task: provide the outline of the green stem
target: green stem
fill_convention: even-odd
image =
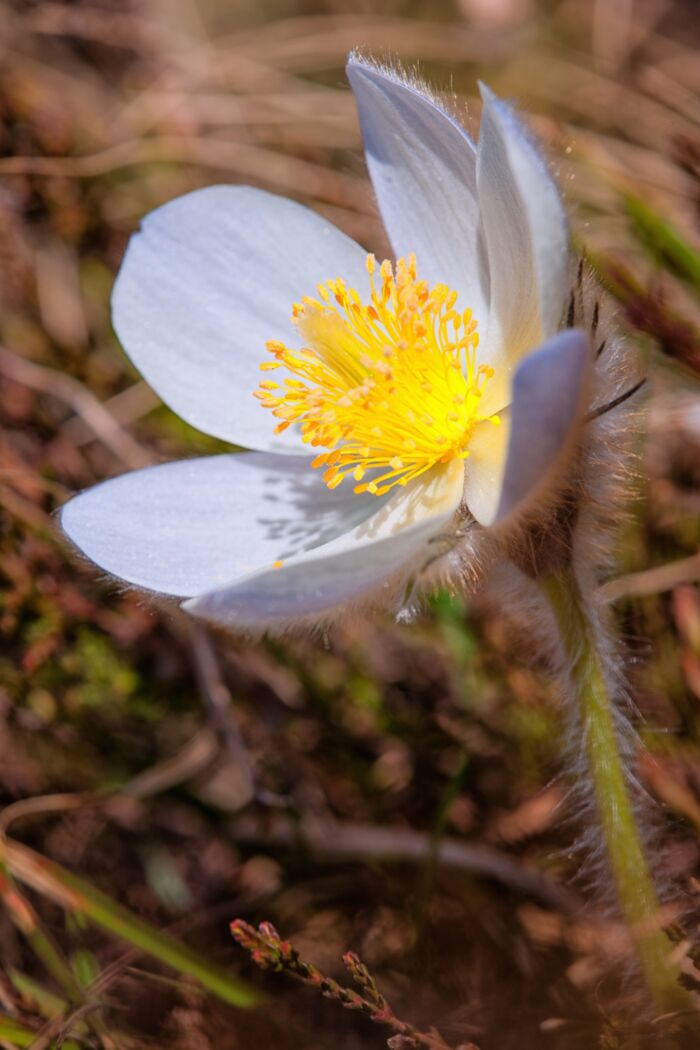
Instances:
[[[688,998],[677,981],[677,972],[670,962],[671,945],[660,926],[660,906],[654,883],[641,840],[622,757],[613,707],[598,647],[596,628],[589,617],[577,580],[572,572],[544,577],[540,583],[557,620],[577,699],[587,761],[590,772],[606,852],[622,915],[633,939],[643,975],[656,1005],[663,1011],[689,1008]]]

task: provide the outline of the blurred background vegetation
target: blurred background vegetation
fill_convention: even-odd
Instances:
[[[309,961],[340,980],[343,951],[357,950],[399,1016],[426,1032],[434,1024],[450,1047],[547,1048],[666,1046],[659,1028],[642,1021],[613,922],[587,894],[575,820],[567,819],[560,742],[563,725],[556,691],[535,661],[527,627],[485,599],[468,606],[438,594],[426,622],[346,630],[322,641],[240,643],[194,630],[175,612],[109,586],[69,555],[51,513],[74,491],[129,468],[226,447],[188,428],[162,405],[135,373],[111,333],[108,294],[128,237],[146,211],[176,195],[217,181],[252,183],[311,204],[379,256],[387,252],[364,170],[356,111],[342,73],[346,52],[357,46],[419,68],[439,90],[457,93],[478,126],[477,77],[524,106],[548,148],[571,211],[576,236],[619,305],[619,320],[641,344],[651,378],[647,437],[632,517],[620,541],[620,574],[604,588],[618,615],[644,744],[637,774],[656,803],[665,874],[683,905],[689,942],[698,940],[700,793],[700,77],[698,8],[695,0],[387,0],[379,5],[348,0],[100,0],[59,3],[2,0],[0,14],[0,792],[5,808],[0,824],[0,1046],[347,1049],[384,1046],[392,1033],[279,975],[262,975],[228,933],[231,919],[272,920]]]

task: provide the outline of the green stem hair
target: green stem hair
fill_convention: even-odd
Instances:
[[[614,702],[610,693],[598,642],[598,631],[588,612],[577,580],[572,571],[544,577],[540,582],[557,621],[575,695],[586,760],[590,774],[603,842],[621,913],[633,939],[641,970],[656,1006],[663,1011],[688,1009],[688,997],[677,981],[678,973],[670,961],[671,944],[660,925],[660,906],[654,882],[641,839],[623,758]]]

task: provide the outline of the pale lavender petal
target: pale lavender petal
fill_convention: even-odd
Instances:
[[[261,453],[244,453],[179,461],[135,471],[97,485],[69,501],[61,510],[61,526],[79,550],[106,572],[135,586],[170,595],[189,597],[216,588],[311,547],[326,544],[378,511],[378,497],[353,495],[352,489],[330,491],[308,461],[299,457]]]
[[[511,410],[507,408],[498,413],[500,422],[496,424],[487,419],[476,427],[469,441],[469,454],[465,461],[465,501],[471,513],[482,525],[488,525],[494,520],[499,503],[509,441]]]
[[[488,272],[478,240],[479,217],[476,196],[476,150],[462,126],[425,92],[394,73],[351,56],[346,72],[357,101],[368,167],[385,227],[397,256],[416,255],[419,276],[432,283],[443,282],[458,292],[458,307],[472,309],[479,325],[485,325],[488,303]]]
[[[495,411],[506,403],[508,381],[521,356],[554,334],[561,321],[567,287],[568,259],[568,228],[560,195],[546,166],[521,123],[509,106],[482,85],[483,109],[478,151],[477,170],[479,204],[490,266],[491,298],[488,333],[489,359],[497,371],[489,393],[489,411]]]
[[[227,626],[244,630],[279,629],[300,618],[329,616],[356,600],[371,596],[378,601],[392,594],[392,577],[403,572],[417,575],[434,554],[430,541],[444,529],[460,503],[463,491],[463,464],[454,460],[450,465],[433,471],[398,491],[379,511],[351,532],[328,544],[286,561],[283,566],[260,572],[230,586],[185,603],[185,608],[193,614]]]
[[[560,480],[567,465],[584,416],[588,397],[592,357],[590,342],[586,333],[579,329],[565,329],[523,359],[515,372],[507,454],[503,468],[499,499],[493,520],[483,524],[500,524],[514,514],[528,511],[552,484]]]
[[[339,276],[362,288],[367,286],[366,252],[326,220],[295,202],[247,186],[213,186],[178,198],[147,215],[140,231],[131,239],[113,291],[113,324],[126,352],[149,383],[174,411],[194,427],[230,442],[264,450],[307,452],[294,427],[276,437],[273,416],[252,396],[261,379],[260,362],[272,360],[264,345],[273,338],[297,346],[296,333],[291,323],[292,305],[303,296],[316,294],[316,284]]]

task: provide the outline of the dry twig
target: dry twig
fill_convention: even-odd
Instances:
[[[260,924],[257,930],[245,921],[238,919],[231,924],[231,932],[238,943],[250,953],[253,960],[260,968],[286,973],[309,987],[317,989],[325,997],[337,1002],[345,1008],[363,1013],[370,1021],[387,1026],[395,1033],[387,1042],[391,1050],[414,1050],[419,1047],[428,1050],[451,1050],[437,1031],[421,1032],[409,1023],[398,1019],[379,989],[374,978],[355,953],[349,951],[343,955],[343,964],[360,991],[340,985],[337,981],[323,974],[312,964],[302,959],[290,942],[281,939],[273,925],[267,921]],[[478,1050],[474,1043],[462,1045],[458,1050]]]
[[[232,822],[232,833],[239,842],[265,843],[269,847],[298,844],[307,849],[315,859],[335,862],[381,860],[390,863],[422,864],[434,859],[438,866],[446,870],[460,871],[495,880],[523,894],[570,913],[578,909],[578,901],[574,894],[504,853],[490,847],[468,843],[449,837],[442,838],[436,847],[429,834],[411,829],[345,822],[304,820],[299,823],[278,813],[261,818],[245,814]]]
[[[0,346],[0,371],[5,377],[29,387],[37,392],[57,398],[70,406],[73,410],[126,467],[133,468],[142,467],[153,462],[153,455],[130,436],[97,398],[81,383],[67,374],[28,361],[4,347]]]

